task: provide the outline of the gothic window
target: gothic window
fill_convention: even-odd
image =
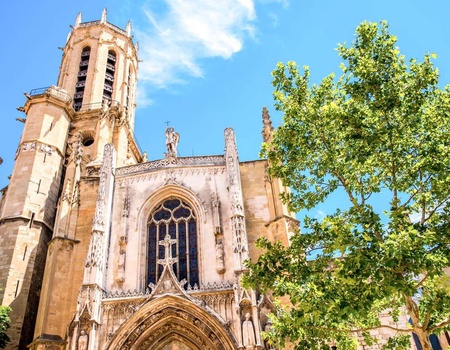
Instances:
[[[109,100],[111,100],[113,91],[113,87],[115,70],[116,58],[116,54],[114,51],[110,50],[111,51],[108,51],[106,67],[104,86],[103,93],[103,98]]]
[[[197,221],[194,212],[188,204],[176,198],[171,198],[166,200],[153,211],[149,219],[148,226],[148,283],[156,283],[163,270],[162,266],[157,263],[158,259],[164,259],[164,246],[159,245],[159,241],[163,240],[167,233],[170,235],[171,239],[176,239],[177,243],[172,245],[172,257],[178,257],[178,262],[173,265],[173,269],[176,276],[179,281],[186,279],[190,286],[199,285],[198,268]]]
[[[73,108],[74,106],[75,111],[79,111],[81,109],[86,82],[90,55],[91,49],[90,47],[84,47],[81,54],[81,58],[79,66],[79,71],[77,77],[77,82],[75,86],[75,92],[73,100],[74,102]]]

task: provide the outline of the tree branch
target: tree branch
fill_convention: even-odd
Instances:
[[[422,224],[423,224],[429,220],[434,214],[443,204],[449,200],[450,200],[450,195],[448,196],[436,205],[434,209],[429,213],[428,217],[426,217]]]
[[[344,178],[331,169],[330,168],[330,173],[338,179],[344,188],[349,198],[353,205],[357,205],[358,204],[356,199],[348,188],[348,186]],[[320,132],[320,137],[324,145],[329,152],[329,148],[328,145],[326,141],[327,141],[323,132],[321,134]]]
[[[427,329],[430,321],[431,315],[431,314],[428,310],[426,313],[426,318],[424,323],[423,324],[422,328],[425,332]]]
[[[426,272],[424,278],[419,281],[414,288],[416,289],[420,288],[425,281],[428,277],[428,275]]]
[[[441,322],[435,325],[430,327],[429,330],[430,333],[433,333],[434,330],[441,328],[449,324],[450,324],[450,319],[448,319],[446,320]]]
[[[303,327],[301,328],[309,329],[313,329],[325,331],[329,332],[333,331],[334,332],[351,333],[350,334],[361,332],[364,332],[379,329],[388,329],[403,333],[410,333],[414,330],[411,328],[401,328],[395,327],[388,325],[378,325],[380,326],[375,326],[371,327],[354,329],[348,330],[349,329],[330,328],[326,327],[310,326]]]
[[[420,188],[418,188],[415,186],[414,185],[415,191],[410,196],[401,206],[406,207],[414,198],[418,193],[422,192],[423,188],[423,186],[420,186]],[[425,182],[428,182],[432,175],[433,174],[429,174],[425,180],[421,183]]]

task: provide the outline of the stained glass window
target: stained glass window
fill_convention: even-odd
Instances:
[[[167,232],[172,239],[176,239],[177,243],[172,245],[172,257],[178,257],[178,262],[173,265],[174,272],[179,281],[186,279],[189,285],[199,284],[198,269],[197,223],[195,214],[188,204],[176,198],[171,198],[160,204],[152,213],[148,222],[148,283],[156,283],[162,272],[162,266],[157,264],[157,259],[164,259],[164,247],[157,243],[165,238]]]

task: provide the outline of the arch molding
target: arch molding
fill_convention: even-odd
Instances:
[[[127,320],[120,327],[105,348],[107,350],[173,350],[171,345],[178,345],[179,350],[233,350],[238,348],[231,333],[217,316],[207,311],[190,300],[174,295],[164,295],[146,303]]]

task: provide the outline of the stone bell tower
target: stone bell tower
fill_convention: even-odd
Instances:
[[[73,99],[72,105],[79,118],[73,125],[72,135],[80,132],[83,146],[90,147],[88,153],[91,159],[100,163],[104,147],[108,143],[112,143],[117,151],[119,164],[133,163],[132,153],[136,153],[136,144],[130,145],[128,141],[133,138],[138,61],[137,54],[138,47],[132,42],[131,31],[131,23],[128,22],[125,31],[106,21],[106,8],[102,14],[101,20],[86,22],[82,22],[81,12],[79,13],[72,31],[69,35],[65,46],[58,81],[58,86],[65,90]]]
[[[81,12],[77,17],[64,47],[57,85],[25,93],[27,100],[22,109],[26,114],[23,133],[17,150],[13,172],[8,187],[3,190],[0,207],[0,296],[2,304],[12,306],[9,349],[27,349],[27,345],[62,345],[67,325],[60,322],[62,315],[69,319],[74,310],[76,297],[83,278],[83,267],[73,263],[85,259],[88,248],[97,195],[100,169],[105,145],[112,144],[117,153],[115,165],[120,166],[138,163],[143,159],[133,135],[138,62],[137,46],[132,42],[130,21],[124,30],[108,22],[105,8],[99,21],[82,22]]]

